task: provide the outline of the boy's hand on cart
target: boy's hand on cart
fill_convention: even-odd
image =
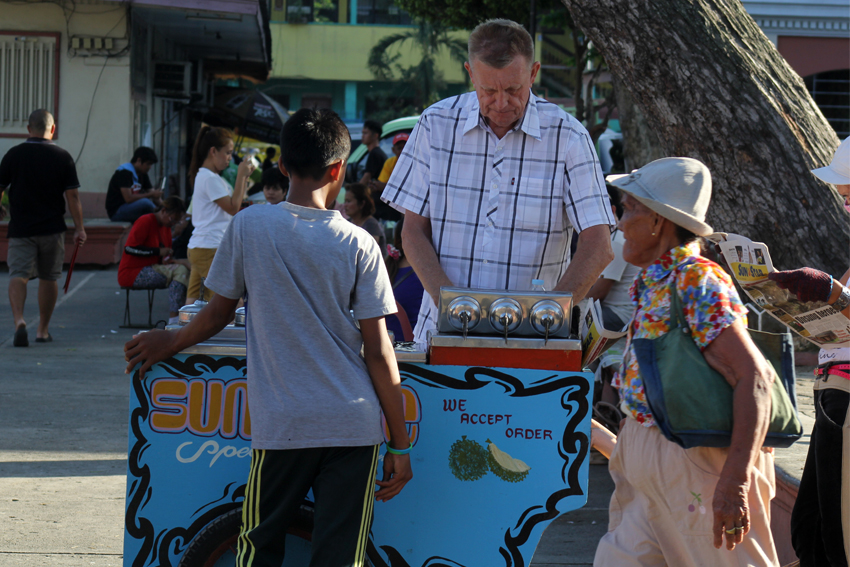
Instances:
[[[384,455],[383,476],[383,480],[376,482],[380,489],[376,493],[376,500],[387,502],[402,491],[403,488],[413,477],[409,454],[401,455],[394,455],[388,452]]]
[[[170,331],[154,330],[136,335],[124,345],[125,359],[128,363],[124,374],[131,374],[136,365],[141,364],[139,371],[139,378],[144,380],[144,374],[152,365],[176,354],[180,350],[174,350],[174,337]]]

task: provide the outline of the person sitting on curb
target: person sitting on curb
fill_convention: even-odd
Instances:
[[[154,212],[161,205],[162,190],[153,189],[147,174],[152,166],[159,161],[153,149],[146,147],[140,147],[135,150],[132,160],[119,166],[113,175],[109,183],[106,199],[106,210],[111,222],[134,222],[143,215]]]

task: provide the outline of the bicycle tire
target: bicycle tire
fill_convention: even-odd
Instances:
[[[242,508],[238,507],[219,516],[202,529],[198,534],[189,544],[179,562],[177,567],[214,567],[217,561],[229,551],[235,555],[238,537],[240,533],[242,520]],[[312,505],[305,503],[300,508],[291,526],[287,529],[287,533],[308,541],[312,541],[313,515]]]

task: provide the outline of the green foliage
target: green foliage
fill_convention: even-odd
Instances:
[[[396,118],[415,115],[421,113],[422,108],[418,108],[412,104],[412,93],[408,85],[402,85],[399,87],[384,89],[378,89],[372,94],[367,97],[366,113],[365,116],[380,123],[385,123]]]
[[[441,98],[440,92],[445,89],[446,83],[442,72],[437,68],[436,60],[442,50],[447,50],[452,60],[461,65],[465,62],[467,51],[466,42],[450,36],[446,27],[436,23],[418,22],[416,29],[388,36],[380,40],[370,51],[367,67],[376,79],[384,81],[400,81],[411,89],[415,108],[420,111]],[[404,66],[399,63],[401,56],[399,50],[407,43],[412,44],[413,49],[418,49],[422,56],[418,64],[410,66]]]
[[[512,20],[527,26],[529,22],[529,16],[530,4],[528,0],[396,0],[397,5],[408,12],[412,17],[434,22],[438,22],[447,27],[466,29],[471,29],[486,19],[502,18]],[[560,6],[562,12],[567,12],[557,0],[537,0],[536,7],[538,14],[546,13],[553,10],[556,6]]]
[[[536,0],[537,31],[552,30],[561,30],[571,36],[573,49],[565,55],[562,64],[571,68],[568,88],[575,102],[575,117],[589,128],[596,124],[596,113],[603,108],[607,109],[601,126],[607,125],[610,110],[615,104],[614,92],[609,87],[603,102],[598,106],[593,99],[585,100],[585,92],[592,93],[594,85],[607,69],[607,65],[582,30],[574,23],[568,10],[557,0]],[[418,20],[435,23],[445,28],[471,29],[486,19],[502,18],[513,20],[529,28],[530,0],[395,0],[396,4]],[[435,80],[432,76],[423,77],[423,82]],[[388,60],[386,65],[390,67],[394,61]],[[595,70],[588,75],[588,67]]]

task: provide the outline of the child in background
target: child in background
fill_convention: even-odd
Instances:
[[[424,287],[404,254],[402,238],[402,229],[404,221],[404,217],[394,226],[394,244],[388,246],[386,264],[398,310],[396,315],[387,317],[386,322],[388,330],[393,332],[395,341],[404,341],[408,342],[413,340],[412,330],[416,325],[424,291]]]
[[[263,194],[267,203],[271,205],[275,205],[286,200],[287,193],[289,188],[289,178],[281,173],[279,167],[275,166],[264,171],[262,175],[262,182],[261,180]]]

